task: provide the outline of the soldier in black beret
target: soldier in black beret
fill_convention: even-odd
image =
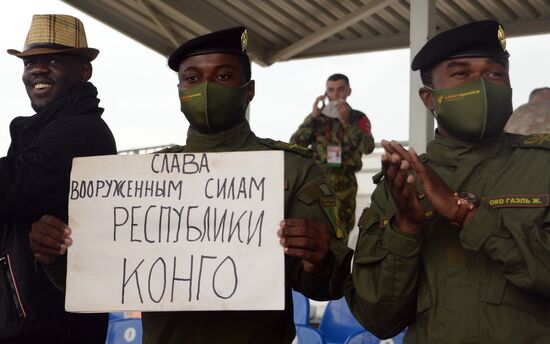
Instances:
[[[254,96],[254,82],[251,78],[250,60],[247,54],[248,34],[244,27],[236,27],[201,36],[184,43],[171,54],[167,63],[171,69],[178,72],[181,109],[190,124],[186,145],[169,148],[167,152],[190,152],[284,150],[285,186],[285,218],[278,229],[278,234],[285,253],[285,281],[274,281],[274,283],[285,283],[286,295],[285,309],[281,311],[224,311],[143,313],[144,343],[291,343],[295,336],[291,288],[295,289],[312,298],[324,300],[342,297],[342,287],[351,259],[351,251],[336,238],[337,221],[333,192],[326,183],[323,172],[314,160],[311,151],[298,146],[256,137],[250,128],[245,116],[247,106]],[[265,298],[270,297],[270,290],[265,290]],[[257,278],[269,278],[269,270],[265,275]]]
[[[406,150],[395,141],[383,141],[382,171],[375,179],[378,185],[373,194],[371,206],[364,211],[359,224],[360,230],[354,261],[352,278],[346,282],[345,293],[352,312],[367,329],[382,338],[391,337],[408,327],[405,343],[546,343],[550,337],[550,177],[550,135],[517,136],[503,133],[503,128],[512,111],[512,91],[510,85],[504,29],[498,22],[488,20],[469,24],[441,33],[429,40],[412,61],[412,70],[420,70],[424,86],[419,91],[421,99],[437,120],[436,138],[428,144],[426,154],[417,156],[413,148]]]

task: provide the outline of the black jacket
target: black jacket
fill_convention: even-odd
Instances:
[[[64,311],[64,294],[49,281],[42,266],[34,261],[28,238],[32,223],[45,214],[52,214],[67,222],[67,212],[70,171],[73,157],[116,154],[116,147],[113,135],[101,116],[103,109],[98,107],[97,91],[91,83],[82,83],[69,95],[50,104],[34,116],[15,118],[10,125],[11,143],[7,156],[0,159],[0,342],[29,343],[104,343],[108,324],[107,314],[73,314]]]

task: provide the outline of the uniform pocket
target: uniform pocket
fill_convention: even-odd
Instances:
[[[417,313],[422,313],[431,308],[434,304],[432,300],[431,294],[427,285],[421,285],[418,292],[417,299]]]
[[[446,289],[442,291],[443,302],[440,304],[442,312],[440,314],[445,333],[463,334],[463,343],[474,343],[478,342],[480,328],[479,313],[479,285],[467,280],[459,280],[455,278],[448,277],[446,283],[444,283]]]
[[[494,267],[489,277],[487,285],[482,292],[481,301],[491,304],[498,305],[502,304],[510,306],[522,311],[532,317],[538,322],[546,326],[550,326],[550,300],[542,296],[520,289],[505,279],[503,274]]]

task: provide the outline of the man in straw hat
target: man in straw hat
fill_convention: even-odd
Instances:
[[[12,140],[7,156],[0,159],[0,212],[2,216],[0,234],[0,343],[104,343],[107,326],[107,314],[84,315],[64,312],[64,294],[49,281],[44,266],[34,261],[52,263],[55,259],[33,254],[29,245],[29,234],[32,222],[40,219],[43,214],[51,214],[66,221],[71,163],[74,157],[95,155],[116,154],[116,147],[112,133],[101,117],[103,109],[98,106],[97,90],[89,81],[92,75],[91,61],[98,55],[99,50],[88,47],[83,25],[79,19],[65,15],[35,15],[22,51],[10,49],[8,53],[22,59],[24,66],[22,79],[36,115],[15,118],[9,126]],[[55,249],[60,255],[52,269],[65,264],[66,242]]]
[[[413,148],[406,150],[395,141],[383,141],[382,172],[374,178],[378,185],[372,196],[371,206],[364,211],[359,222],[360,232],[356,248],[352,276],[346,284],[345,293],[352,312],[368,330],[383,338],[391,337],[408,327],[404,343],[549,343],[550,332],[550,135],[508,135],[502,131],[512,111],[512,90],[510,84],[508,54],[505,48],[504,29],[497,21],[486,20],[468,24],[440,33],[429,40],[413,59],[412,70],[419,70],[424,86],[418,91],[423,103],[435,116],[438,125],[435,139],[428,143],[426,154],[418,157]]]
[[[295,336],[291,287],[312,298],[325,300],[342,297],[342,285],[349,269],[352,252],[336,236],[337,221],[334,207],[335,203],[333,192],[326,182],[322,171],[313,158],[312,152],[300,146],[259,138],[252,132],[245,116],[246,110],[255,93],[255,84],[251,77],[250,61],[246,51],[248,36],[245,27],[236,27],[211,33],[187,41],[172,53],[168,62],[171,69],[178,72],[181,109],[189,123],[186,146],[175,146],[164,151],[171,153],[194,152],[247,151],[276,150],[284,151],[285,181],[284,185],[285,217],[276,229],[285,253],[285,281],[277,281],[285,284],[285,309],[281,311],[235,311],[149,312],[143,313],[143,343],[291,343]],[[62,236],[52,236],[52,247],[68,238],[70,233],[65,232]],[[62,234],[63,224],[48,222]],[[269,278],[269,270],[265,275],[257,278]],[[265,297],[270,298],[269,290],[265,290]]]

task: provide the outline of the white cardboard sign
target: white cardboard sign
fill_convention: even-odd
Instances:
[[[69,200],[69,223],[72,229],[73,246],[69,247],[66,298],[66,310],[72,312],[211,310],[284,310],[284,253],[277,236],[277,229],[284,215],[284,157],[282,151],[252,151],[247,152],[158,154],[77,158],[73,162]]]

